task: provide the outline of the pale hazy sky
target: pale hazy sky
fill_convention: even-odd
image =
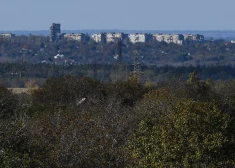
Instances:
[[[61,23],[61,29],[66,30],[93,29],[114,29],[137,30],[235,30],[235,0],[0,0],[0,30],[47,30],[53,22],[57,23]]]

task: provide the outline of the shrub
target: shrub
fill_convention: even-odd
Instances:
[[[166,113],[160,110],[158,111],[159,115],[156,117],[148,117],[141,121],[135,134],[129,145],[131,160],[133,161],[133,165],[139,167],[221,167],[234,165],[234,158],[235,154],[234,150],[235,144],[233,137],[234,137],[234,132],[233,119],[228,115],[221,112],[214,103],[207,103],[190,100],[185,100],[170,107],[170,112]]]

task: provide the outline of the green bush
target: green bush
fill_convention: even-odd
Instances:
[[[234,160],[235,152],[234,132],[233,119],[228,115],[221,112],[214,103],[207,103],[190,100],[186,100],[171,106],[170,111],[166,113],[161,110],[158,111],[159,115],[156,117],[147,117],[146,119],[142,120],[134,136],[130,141],[129,147],[130,153],[130,160],[132,160],[132,166],[141,167],[219,167],[235,165]]]

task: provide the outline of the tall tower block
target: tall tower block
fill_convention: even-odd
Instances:
[[[57,23],[53,23],[51,27],[50,28],[50,41],[52,42],[56,41],[59,37],[61,33],[61,25]]]

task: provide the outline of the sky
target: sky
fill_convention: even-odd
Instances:
[[[82,30],[87,29],[91,30],[96,29],[100,30],[104,29],[133,30],[235,30],[235,12],[234,8],[235,4],[235,0],[0,0],[0,30],[6,31],[13,30],[49,30],[52,23],[61,23],[61,30]]]

